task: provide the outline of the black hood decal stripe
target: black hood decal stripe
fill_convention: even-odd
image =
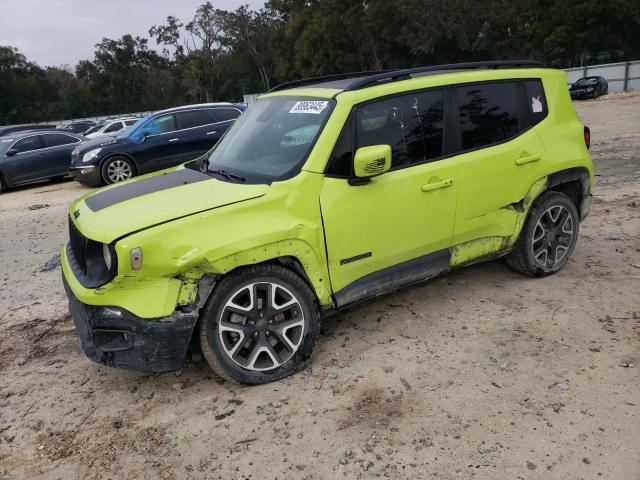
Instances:
[[[122,202],[159,191],[164,190],[211,179],[211,177],[199,171],[187,168],[165,173],[119,186],[113,187],[97,193],[85,199],[85,203],[92,211],[96,212]]]

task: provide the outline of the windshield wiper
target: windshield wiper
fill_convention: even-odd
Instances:
[[[214,170],[209,170],[208,173],[214,175],[218,175],[226,178],[230,180],[233,180],[241,182],[245,182],[247,178],[234,174],[222,169],[216,169]]]

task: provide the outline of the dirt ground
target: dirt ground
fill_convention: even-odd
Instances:
[[[68,315],[58,268],[42,273],[41,268],[67,239],[66,210],[70,201],[87,190],[72,181],[15,189],[0,195],[0,478],[15,479],[318,479],[343,478],[614,479],[640,479],[640,93],[577,103],[576,108],[592,132],[593,156],[599,176],[592,214],[581,226],[581,236],[571,262],[558,275],[545,279],[530,279],[509,271],[501,261],[477,265],[373,301],[325,320],[311,367],[292,377],[266,386],[246,387],[218,381],[203,361],[196,358],[179,374],[146,375],[102,367],[85,359]],[[35,203],[48,203],[46,209],[28,210]]]

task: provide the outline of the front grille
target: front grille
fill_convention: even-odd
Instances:
[[[115,249],[113,245],[105,244],[90,239],[84,236],[78,229],[69,216],[69,241],[66,248],[68,262],[70,267],[78,281],[84,286],[88,288],[97,288],[111,281],[117,273],[117,259]],[[110,268],[106,265],[103,250],[105,246],[110,250],[113,261]]]
[[[86,275],[87,271],[87,238],[81,234],[71,219],[69,217],[69,227],[70,245],[76,265],[79,269],[82,275]]]

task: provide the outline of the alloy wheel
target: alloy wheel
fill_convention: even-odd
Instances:
[[[562,262],[571,247],[574,235],[574,228],[573,219],[568,209],[560,205],[555,205],[548,208],[540,217],[535,227],[532,240],[533,254],[536,263],[543,268],[552,268]]]
[[[114,183],[126,180],[132,177],[132,169],[130,165],[126,161],[122,160],[113,160],[107,167],[107,176],[110,182]]]
[[[305,318],[300,302],[293,293],[282,285],[274,282],[259,282],[239,287],[228,299],[221,310],[218,326],[219,338],[225,354],[235,363],[245,369],[256,371],[266,371],[274,369],[285,363],[296,353],[302,342],[305,332]]]

